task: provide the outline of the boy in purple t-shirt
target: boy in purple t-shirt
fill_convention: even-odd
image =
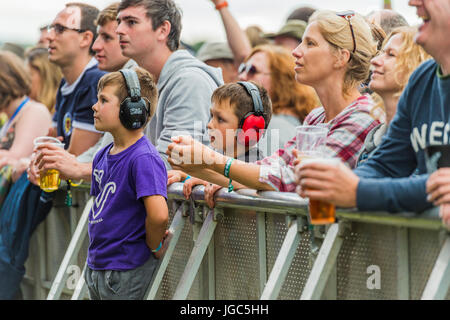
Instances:
[[[90,241],[87,260],[86,281],[91,299],[142,299],[149,285],[159,257],[168,221],[167,192],[167,174],[165,166],[156,149],[143,134],[143,129],[154,113],[157,103],[157,90],[151,74],[141,68],[110,73],[102,77],[98,84],[98,102],[93,106],[95,125],[97,130],[111,133],[114,139],[113,143],[102,149],[96,155],[93,162],[91,193],[95,198],[89,218],[88,228]]]

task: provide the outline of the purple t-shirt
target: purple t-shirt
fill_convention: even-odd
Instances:
[[[94,157],[91,188],[91,195],[95,197],[94,204],[90,213],[88,229],[90,241],[87,263],[92,270],[128,270],[137,268],[146,262],[152,253],[146,243],[145,219],[147,214],[142,198],[146,196],[159,195],[164,196],[167,200],[167,172],[165,166],[156,149],[144,135],[133,145],[118,154],[110,155],[111,144],[99,151]]]

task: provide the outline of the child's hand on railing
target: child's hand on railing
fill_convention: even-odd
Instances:
[[[181,182],[183,179],[183,172],[179,170],[169,170],[168,173],[168,181],[167,185],[169,186],[170,185],[177,182]]]
[[[215,194],[218,190],[222,189],[222,186],[210,183],[205,187],[204,193],[205,201],[210,208],[213,209],[215,206],[215,197],[214,199]]]
[[[197,185],[204,185],[205,187],[209,184],[206,181],[193,177],[184,182],[183,189],[183,193],[186,199],[188,200],[192,192],[192,188],[196,186]]]

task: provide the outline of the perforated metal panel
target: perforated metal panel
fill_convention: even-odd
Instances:
[[[299,299],[310,274],[311,271],[310,254],[311,243],[310,238],[310,232],[305,232],[301,234],[301,239],[287,276],[285,281],[280,292],[279,299],[286,300],[295,300]]]
[[[266,221],[267,257],[267,271],[269,275],[273,267],[286,235],[287,231],[285,216],[283,215],[268,214],[266,217]]]
[[[396,252],[397,248],[396,231],[394,227],[353,223],[351,231],[347,233],[337,260],[337,299],[397,299],[397,260]],[[369,289],[367,283],[368,278],[375,273],[368,272],[369,266],[377,266],[380,268],[381,284],[381,289]]]
[[[410,229],[409,234],[410,272],[410,299],[421,299],[422,294],[440,251],[442,245],[439,241],[438,233],[431,231],[415,229]]]
[[[215,232],[215,264],[216,286],[216,299],[237,299],[241,300],[254,299],[259,299],[259,275],[258,250],[258,245],[256,223],[256,213],[247,211],[224,210],[224,217],[218,225]]]

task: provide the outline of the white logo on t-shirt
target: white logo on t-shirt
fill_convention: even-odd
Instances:
[[[101,193],[95,198],[94,204],[92,208],[92,218],[95,219],[99,216],[103,209],[109,195],[110,194],[114,194],[116,190],[116,186],[115,182],[110,182],[105,185],[105,186]],[[94,210],[95,207],[98,210]],[[97,211],[97,213],[94,212]]]
[[[425,123],[420,126],[414,127],[411,132],[410,137],[411,142],[413,148],[416,153],[426,148],[427,145],[445,145],[449,143],[450,124],[442,121],[434,121],[430,123]]]
[[[101,188],[101,183],[104,172],[104,170],[100,170],[94,169],[93,174],[95,179],[98,184],[99,188]]]

